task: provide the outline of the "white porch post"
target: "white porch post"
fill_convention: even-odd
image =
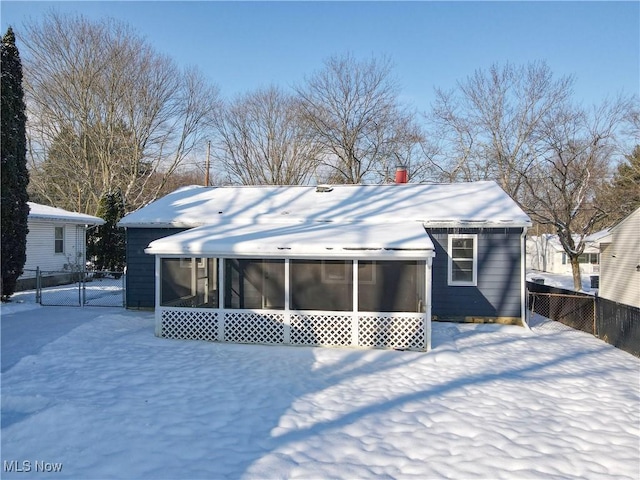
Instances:
[[[432,333],[431,329],[432,311],[432,271],[433,257],[428,257],[426,261],[425,282],[426,290],[425,294],[426,302],[424,316],[425,314],[425,347],[427,351],[431,350],[431,341]]]
[[[283,340],[284,344],[291,344],[291,325],[290,302],[290,259],[285,257],[284,292],[285,296],[284,303],[284,314],[283,325],[284,329],[283,336],[284,336]]]
[[[358,260],[352,260],[352,274],[353,292],[352,303],[353,301],[352,310],[352,336],[351,343],[354,347],[359,345],[359,328],[358,305]]]
[[[225,259],[220,257],[219,262],[218,274],[219,286],[219,316],[217,334],[217,340],[220,342],[224,342],[225,334],[224,330],[225,330],[226,317],[225,312]]]
[[[160,337],[162,333],[162,313],[160,304],[161,284],[161,274],[160,270],[161,264],[161,260],[159,256],[155,254],[155,335]]]

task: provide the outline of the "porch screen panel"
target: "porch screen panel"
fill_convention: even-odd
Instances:
[[[161,297],[160,302],[162,306],[198,307],[203,308],[217,308],[219,303],[218,296],[218,260],[213,258],[162,258],[161,263]]]
[[[425,284],[426,266],[424,261],[360,261],[358,263],[358,310],[365,312],[424,312],[425,304]]]
[[[284,285],[285,272],[284,267],[284,260],[244,259],[225,259],[225,308],[240,309],[284,309],[285,290]]]
[[[218,271],[218,259],[214,258],[195,258],[196,267],[196,288],[198,300],[196,306],[201,307],[218,308],[219,304]]]
[[[191,258],[161,258],[161,271],[160,275],[161,279],[161,305],[166,306],[172,306],[177,304],[183,299],[189,298],[192,294]]]
[[[290,278],[291,308],[297,310],[353,311],[353,262],[338,260],[325,261],[315,260],[290,260]]]

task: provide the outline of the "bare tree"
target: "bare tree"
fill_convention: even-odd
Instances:
[[[599,203],[598,193],[606,185],[612,157],[616,154],[617,146],[616,134],[625,120],[632,104],[631,99],[620,98],[614,101],[607,101],[590,112],[568,104],[556,106],[553,113],[545,118],[538,132],[537,144],[543,149],[522,177],[523,187],[523,205],[528,214],[541,225],[549,225],[555,230],[571,264],[575,289],[582,290],[579,258],[585,247],[585,239],[607,215],[606,206]]]
[[[404,161],[418,143],[413,116],[402,108],[398,100],[398,88],[391,76],[391,65],[388,59],[359,61],[349,55],[339,57],[333,57],[325,61],[324,68],[307,79],[304,85],[297,88],[305,121],[309,128],[313,140],[322,146],[324,155],[323,164],[333,172],[332,179],[342,183],[360,183],[368,179],[381,181],[388,175],[389,163]]]
[[[514,198],[519,200],[524,176],[538,154],[538,131],[556,106],[567,101],[571,95],[573,81],[571,77],[554,78],[550,69],[544,62],[537,62],[522,66],[515,66],[509,63],[503,66],[493,64],[488,71],[478,70],[451,91],[436,90],[436,100],[428,118],[430,127],[429,144],[424,150],[433,167],[440,170],[440,179],[447,181],[463,180],[468,181],[492,179],[498,181],[504,190]]]
[[[220,114],[215,122],[217,133],[216,156],[226,173],[230,182],[251,185],[273,184],[278,185],[296,185],[308,183],[315,171],[318,164],[320,151],[317,144],[310,140],[301,121],[299,105],[295,98],[274,87],[270,87],[246,94],[231,102]]]
[[[217,108],[217,90],[207,84],[195,69],[180,71],[170,59],[157,53],[126,25],[110,19],[92,21],[80,16],[73,17],[50,13],[42,22],[27,26],[24,42],[26,48],[25,75],[29,119],[29,140],[33,180],[30,188],[35,196],[55,205],[95,214],[101,194],[115,187],[121,188],[128,210],[134,209],[158,196],[166,183],[155,181],[160,173],[167,179],[203,140],[210,123],[210,113]]]

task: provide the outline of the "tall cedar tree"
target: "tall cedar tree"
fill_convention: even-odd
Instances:
[[[27,186],[29,180],[26,159],[26,118],[24,97],[22,83],[22,66],[18,50],[15,44],[15,35],[10,27],[3,37],[1,48],[1,200],[1,295],[2,301],[8,301],[10,296],[15,292],[17,279],[22,274],[26,258],[26,239],[28,231],[27,221],[29,212]]]
[[[117,222],[123,217],[125,212],[123,195],[120,189],[117,190],[103,194],[99,204],[98,215],[105,220],[105,224],[98,227],[90,236],[88,243],[88,253],[91,258],[94,258],[95,266],[98,270],[105,270],[115,272],[122,272],[125,261],[125,238],[124,229],[117,227]]]

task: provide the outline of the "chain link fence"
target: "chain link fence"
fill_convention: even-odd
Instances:
[[[528,306],[530,311],[544,317],[561,323],[575,329],[589,333],[612,345],[636,356],[640,357],[640,308],[618,303],[602,298],[538,284],[527,282],[528,294]]]
[[[594,335],[596,334],[595,315],[595,297],[585,297],[566,294],[531,292],[529,294],[529,309],[533,312],[571,327]]]
[[[81,271],[77,272],[61,271],[37,271],[35,284],[36,302],[48,306],[90,306],[125,307],[125,287],[126,277],[122,272],[100,271]]]
[[[628,352],[636,356],[640,357],[640,308],[618,303],[610,300],[599,297],[596,301],[597,332],[597,336],[608,343]]]

